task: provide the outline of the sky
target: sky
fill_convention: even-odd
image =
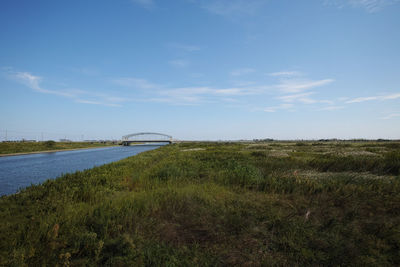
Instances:
[[[394,0],[151,0],[59,0],[1,0],[0,5],[0,140],[21,139],[118,139],[127,134],[139,132],[161,132],[182,140],[229,140],[263,138],[283,139],[360,138],[400,139],[400,0]]]

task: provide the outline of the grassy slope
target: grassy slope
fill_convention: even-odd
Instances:
[[[0,198],[0,265],[32,266],[47,265],[97,266],[102,265],[124,266],[135,265],[183,266],[202,265],[281,265],[293,266],[316,265],[400,265],[400,145],[395,143],[345,144],[278,143],[252,145],[240,144],[210,144],[171,145],[114,163],[48,181],[42,185],[28,188],[19,194]],[[189,150],[200,147],[205,150]]]
[[[44,151],[70,149],[86,148],[103,147],[111,144],[92,143],[88,142],[54,142],[53,144],[44,142],[0,142],[0,154],[24,153]]]

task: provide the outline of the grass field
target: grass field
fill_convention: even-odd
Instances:
[[[100,143],[88,142],[63,142],[45,141],[43,142],[0,142],[0,154],[26,153],[35,152],[57,150],[86,148],[102,147],[112,145],[111,143],[104,144]]]
[[[0,198],[0,265],[9,266],[212,266],[242,265],[247,266],[400,266],[400,143],[392,142],[338,143],[312,142],[271,142],[267,143],[187,143],[170,145],[113,163],[82,172],[66,175],[38,186],[32,186],[17,194]]]

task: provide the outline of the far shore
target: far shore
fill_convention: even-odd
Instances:
[[[92,149],[108,147],[115,147],[119,145],[114,145],[116,146],[104,146],[92,147],[88,147],[69,149],[62,149],[50,150],[40,151],[26,152],[12,153],[4,154],[0,154],[0,157],[15,156],[33,154],[50,153],[57,152],[68,151],[81,150],[88,149]]]

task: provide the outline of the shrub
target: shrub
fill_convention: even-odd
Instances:
[[[45,141],[44,144],[47,148],[51,148],[55,146],[56,142],[52,140],[47,140],[49,141]]]

